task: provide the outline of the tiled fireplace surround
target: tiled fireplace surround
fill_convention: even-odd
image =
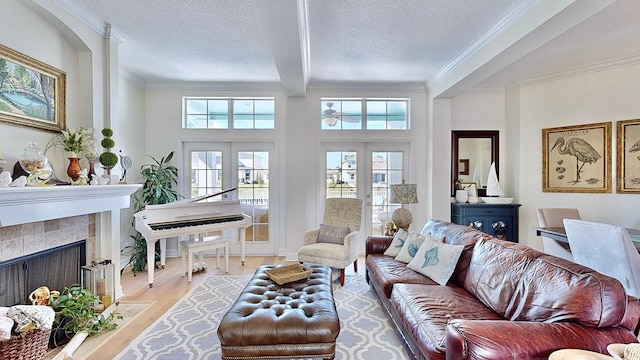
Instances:
[[[106,258],[112,260],[116,269],[120,269],[120,210],[130,207],[130,195],[142,185],[137,184],[108,185],[106,186],[64,186],[44,187],[0,188],[0,262],[20,257],[86,239],[87,261],[97,258]],[[115,278],[116,299],[123,295],[119,275]]]

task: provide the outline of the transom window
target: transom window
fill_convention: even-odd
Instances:
[[[409,99],[337,99],[323,98],[321,101],[322,114],[321,115],[321,129],[326,130],[408,130]]]
[[[183,128],[192,129],[274,129],[275,119],[275,102],[274,98],[214,98],[192,97],[183,97]]]

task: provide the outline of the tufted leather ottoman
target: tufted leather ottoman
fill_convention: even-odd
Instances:
[[[340,330],[340,324],[333,296],[331,276],[331,268],[323,265],[305,265],[313,270],[312,274],[306,279],[277,286],[264,271],[275,266],[267,265],[259,267],[237,300],[221,320],[217,332],[221,345],[222,359],[270,359],[293,358],[315,358],[334,359],[336,339]]]

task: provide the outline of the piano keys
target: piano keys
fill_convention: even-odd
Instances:
[[[243,266],[245,261],[245,252],[246,242],[245,229],[252,225],[252,217],[242,213],[239,201],[198,202],[205,199],[231,191],[236,188],[199,198],[158,205],[147,205],[145,209],[134,214],[135,222],[135,228],[145,239],[147,243],[147,263],[149,286],[153,287],[155,255],[155,242],[160,240],[161,254],[161,264],[164,268],[166,252],[166,238],[204,234],[210,232],[235,228],[241,245],[241,261]]]

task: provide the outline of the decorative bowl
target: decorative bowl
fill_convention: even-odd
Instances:
[[[514,198],[498,197],[480,197],[480,198],[484,203],[493,204],[511,204],[514,200]]]

